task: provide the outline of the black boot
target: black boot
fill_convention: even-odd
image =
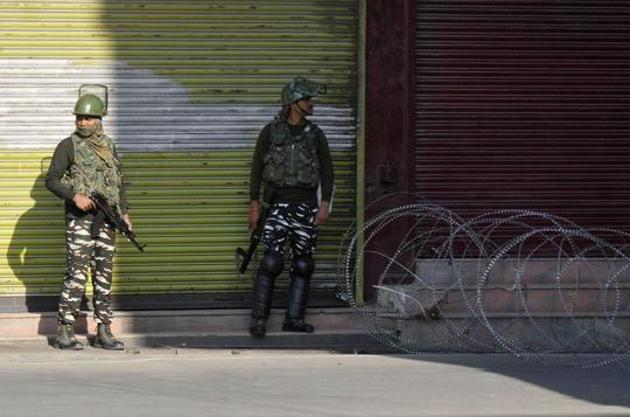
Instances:
[[[253,300],[251,324],[249,330],[250,334],[254,337],[261,338],[265,336],[266,332],[266,322],[269,316],[274,283],[274,279],[263,272],[259,269],[256,279],[253,294]]]
[[[262,318],[257,318],[253,317],[251,323],[249,330],[250,334],[254,337],[261,338],[265,336],[266,332],[266,319]]]
[[[310,278],[313,271],[313,264],[312,259],[304,257],[302,258],[297,258],[294,263],[291,275],[291,281],[289,289],[289,304],[286,316],[282,328],[283,331],[310,333],[314,333],[314,328],[311,324],[305,323],[304,318],[308,298],[308,294],[310,286]]]
[[[314,333],[314,326],[305,322],[303,319],[294,319],[286,317],[282,327],[282,331],[298,332],[309,333]]]
[[[252,336],[257,337],[264,337],[266,332],[266,322],[270,314],[273,291],[275,279],[281,272],[283,268],[283,261],[282,257],[279,253],[272,251],[267,251],[262,259],[255,278],[255,282],[252,296],[253,300],[252,313],[252,319],[249,331]]]
[[[94,347],[98,347],[109,350],[124,350],[124,343],[114,337],[111,331],[110,325],[100,323],[97,326],[97,334],[94,340]]]
[[[58,332],[53,344],[53,346],[60,349],[75,350],[82,350],[84,347],[84,345],[74,337],[73,324],[64,324],[60,323],[58,328]]]

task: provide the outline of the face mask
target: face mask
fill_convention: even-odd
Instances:
[[[90,128],[86,127],[79,127],[77,128],[77,132],[80,137],[85,138],[90,136],[94,134],[98,128],[98,125],[95,126]]]

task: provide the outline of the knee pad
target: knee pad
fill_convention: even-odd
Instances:
[[[275,251],[267,250],[260,264],[261,270],[265,271],[270,275],[274,277],[278,275],[282,272],[284,266],[283,263],[283,258],[281,254]]]
[[[314,262],[311,256],[301,256],[293,259],[293,272],[298,275],[305,278],[309,278],[313,274],[314,270]]]

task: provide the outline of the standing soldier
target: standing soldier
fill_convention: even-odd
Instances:
[[[252,321],[249,333],[256,337],[264,337],[266,330],[266,322],[269,316],[275,278],[281,273],[284,267],[283,256],[285,243],[289,240],[291,265],[290,272],[289,304],[282,330],[286,331],[311,333],[315,329],[304,320],[310,282],[314,269],[313,255],[316,244],[317,226],[325,223],[329,215],[329,205],[333,188],[333,167],[327,140],[322,130],[305,118],[313,112],[312,98],[325,91],[325,86],[298,76],[281,90],[282,110],[259,134],[253,158],[250,181],[249,223],[251,228],[255,228],[261,215],[259,201],[261,181],[265,187],[263,203],[269,206],[268,214],[264,224],[263,241],[265,252],[256,274],[253,295]],[[321,201],[318,205],[318,189],[321,185]]]
[[[58,309],[58,333],[53,345],[61,349],[83,350],[83,344],[74,337],[74,324],[78,314],[90,266],[94,291],[94,317],[97,324],[97,333],[94,345],[105,349],[124,350],[124,344],[112,335],[110,325],[112,320],[111,299],[112,269],[115,246],[115,229],[106,222],[95,221],[95,204],[88,196],[93,189],[105,196],[113,208],[121,213],[126,223],[131,226],[120,164],[114,141],[103,132],[102,117],[107,114],[106,102],[94,94],[82,94],[82,85],[74,110],[76,130],[67,138],[61,141],[55,149],[46,179],[46,187],[55,195],[65,200],[66,268]]]

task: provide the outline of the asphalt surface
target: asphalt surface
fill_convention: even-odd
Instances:
[[[74,416],[87,415],[95,417],[176,416],[301,416],[462,416],[563,416],[630,416],[630,370],[620,366],[607,366],[584,370],[575,363],[595,363],[603,357],[557,356],[528,361],[505,355],[440,355],[430,356],[341,354],[325,350],[249,350],[170,348],[130,348],[121,352],[108,352],[91,348],[78,352],[58,351],[38,340],[27,342],[0,343],[0,416]]]

